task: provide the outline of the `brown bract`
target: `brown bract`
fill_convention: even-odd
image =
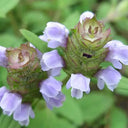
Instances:
[[[92,43],[96,43],[100,41],[103,42],[107,39],[108,39],[108,37],[110,34],[111,30],[109,29],[105,30],[104,28],[105,28],[102,22],[97,20],[94,16],[92,19],[88,18],[86,18],[86,20],[82,22],[82,24],[79,22],[76,27],[75,27],[77,31],[80,35],[83,40],[88,41]]]
[[[7,48],[6,53],[6,55],[8,59],[8,68],[17,69],[23,68],[23,67],[27,66],[30,62],[34,61],[34,58],[37,57],[37,53],[35,49],[31,47],[30,47],[29,43],[25,43],[27,44],[22,44],[20,48]]]

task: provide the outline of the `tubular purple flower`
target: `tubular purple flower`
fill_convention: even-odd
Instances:
[[[1,46],[0,47],[0,66],[6,67],[8,63],[6,55],[6,48]]]
[[[66,85],[67,90],[68,89],[72,87],[71,92],[71,96],[73,97],[77,97],[75,98],[79,99],[83,97],[83,92],[89,93],[90,91],[89,82],[90,84],[90,79],[86,77],[81,74],[72,74]]]
[[[110,49],[109,50],[109,52],[105,60],[108,61],[110,61],[113,65],[114,67],[118,69],[122,69],[122,64],[121,63],[125,64],[123,65],[128,65],[128,46],[125,45],[121,42],[117,40],[113,40],[109,42],[103,47]]]
[[[63,61],[61,57],[58,53],[57,50],[54,50],[43,54],[42,58],[40,63],[43,71],[48,71],[48,74],[52,76],[56,76],[60,74],[60,71],[64,64],[63,65]]]
[[[18,121],[21,126],[25,126],[23,125],[28,126],[29,122],[29,115],[32,119],[33,117],[34,119],[35,115],[30,105],[28,104],[21,104],[15,111],[13,116],[14,120]]]
[[[0,88],[0,103],[1,101],[1,100],[5,93],[9,92],[5,86],[4,86]]]
[[[9,116],[18,108],[21,103],[22,99],[23,98],[19,97],[21,96],[15,93],[13,93],[7,92],[9,93],[5,93],[1,100],[0,105],[0,107],[3,109],[3,113]]]
[[[60,47],[58,46],[65,47],[66,47],[67,38],[69,33],[68,29],[63,25],[57,22],[48,22],[46,27],[43,33],[45,34],[38,37],[44,41],[48,42],[48,47],[53,48]]]
[[[58,107],[62,106],[62,102],[65,100],[65,96],[61,93],[61,90],[62,82],[58,81],[51,76],[49,78],[41,82],[40,91],[47,104],[48,108],[51,109],[54,107]]]
[[[82,24],[83,21],[87,19],[85,18],[92,19],[94,17],[94,13],[93,13],[89,11],[87,11],[83,12],[80,16],[80,23]]]
[[[100,70],[96,75],[97,79],[98,77],[98,81],[97,85],[100,90],[102,90],[104,87],[104,83],[106,83],[107,87],[112,91],[116,88],[121,78],[121,74],[116,70],[112,67],[110,65],[108,68]]]

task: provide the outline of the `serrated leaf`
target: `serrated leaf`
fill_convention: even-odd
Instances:
[[[128,124],[128,122],[127,124],[128,120],[127,116],[125,112],[119,108],[115,108],[111,110],[113,111],[111,112],[109,120],[110,120],[110,128],[127,128]]]
[[[31,32],[25,29],[21,29],[20,31],[23,36],[30,42],[38,49],[43,53],[46,52],[50,51],[50,48],[47,47],[47,43],[42,41],[38,36]]]
[[[8,12],[12,9],[18,4],[19,0],[0,0],[0,17],[4,18]]]
[[[94,121],[98,118],[103,114],[107,112],[113,105],[114,101],[114,97],[112,95],[104,93],[98,92],[91,92],[91,93],[82,98],[79,102],[81,108],[84,116],[83,115],[85,122],[86,122],[90,123]]]
[[[66,120],[62,118],[56,116],[51,110],[45,109],[43,110],[41,110],[36,113],[36,115],[35,119],[32,119],[29,126],[27,127],[30,128],[37,128],[35,127],[40,128],[76,128],[75,126],[70,123]]]

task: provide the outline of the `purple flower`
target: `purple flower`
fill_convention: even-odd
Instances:
[[[72,87],[71,92],[71,96],[73,97],[77,97],[75,98],[79,99],[83,97],[83,92],[89,93],[90,91],[89,82],[90,84],[90,79],[86,77],[81,74],[72,74],[66,85],[67,90],[68,89]]]
[[[53,107],[58,107],[62,106],[62,102],[65,100],[65,96],[61,93],[61,90],[62,82],[58,81],[52,77],[50,76],[48,79],[44,80],[41,84],[40,91],[46,102],[49,109],[53,109]]]
[[[9,92],[5,86],[4,86],[0,88],[0,103],[1,101],[1,100],[5,93]]]
[[[0,66],[6,67],[8,63],[6,55],[6,48],[1,46],[0,47]]]
[[[97,79],[98,77],[98,81],[97,85],[100,90],[102,90],[104,87],[104,83],[106,83],[107,87],[112,91],[116,88],[121,78],[121,74],[116,70],[110,66],[108,68],[100,70],[96,75]]]
[[[53,48],[60,47],[58,46],[66,47],[67,38],[69,33],[68,29],[63,25],[59,23],[55,22],[49,22],[48,21],[47,26],[44,31],[43,33],[45,34],[38,37],[44,41],[48,42],[48,47]]]
[[[40,63],[43,71],[48,71],[48,74],[52,76],[56,76],[60,74],[60,71],[63,66],[63,61],[60,55],[58,54],[57,50],[54,50],[43,54],[42,58]]]
[[[82,25],[82,22],[88,18],[88,19],[92,19],[94,17],[94,13],[93,13],[89,11],[87,11],[83,12],[80,16],[80,22]]]
[[[128,65],[128,46],[125,45],[121,42],[117,40],[113,40],[109,42],[108,42],[104,47],[109,49],[109,52],[106,58],[106,60],[111,62],[115,68],[120,69],[122,69],[122,64],[121,63],[125,64],[123,65]]]
[[[13,116],[14,120],[18,121],[20,124],[20,125],[24,126],[23,125],[27,126],[29,123],[29,115],[32,119],[33,117],[34,119],[35,115],[30,105],[28,104],[21,104],[15,111]]]
[[[2,98],[0,102],[0,107],[3,109],[3,113],[8,115],[9,116],[18,108],[21,103],[22,99],[18,94],[14,93],[7,92],[9,93],[5,93]]]

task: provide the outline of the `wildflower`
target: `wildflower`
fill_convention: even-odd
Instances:
[[[89,88],[90,80],[90,79],[86,77],[81,74],[71,74],[71,77],[68,81],[66,85],[67,89],[71,88],[72,87],[71,91],[71,95],[72,97],[76,97],[78,99],[82,98],[83,94],[83,92],[89,93],[90,91],[90,86]]]
[[[9,92],[5,86],[1,87],[0,88],[0,103],[2,98],[6,92]]]
[[[0,66],[6,67],[7,65],[7,61],[6,52],[6,48],[1,46],[0,47]]]
[[[116,70],[110,66],[108,68],[100,70],[96,75],[97,79],[98,77],[98,81],[97,85],[99,89],[103,89],[104,87],[104,83],[106,83],[107,87],[112,91],[116,88],[121,78],[121,74]]]
[[[44,31],[43,33],[45,34],[38,37],[44,41],[48,42],[48,47],[53,48],[60,47],[58,46],[65,47],[66,47],[67,39],[69,32],[67,28],[63,25],[57,22],[49,22],[48,21],[47,26]]]
[[[62,102],[65,100],[65,96],[61,93],[61,89],[62,83],[59,81],[58,81],[51,76],[50,77],[42,82],[41,81],[40,91],[46,102],[49,109],[52,109],[54,107],[58,107],[62,106]]]
[[[60,71],[63,66],[64,66],[63,61],[61,57],[58,53],[57,50],[54,50],[43,54],[40,64],[41,64],[41,67],[43,71],[48,71],[48,74],[52,76],[56,76],[60,74]]]
[[[104,47],[109,49],[108,56],[107,54],[106,61],[110,61],[113,65],[114,67],[118,69],[122,69],[122,62],[124,65],[128,65],[128,46],[125,45],[121,42],[117,40],[113,40],[109,42],[104,46]]]
[[[3,113],[8,115],[9,116],[18,108],[21,103],[22,99],[21,96],[15,93],[13,93],[7,92],[9,93],[5,93],[2,98],[0,103],[0,107],[3,109]]]
[[[80,17],[80,23],[82,24],[83,21],[87,19],[92,19],[94,17],[94,13],[93,13],[89,11],[86,11],[82,13]]]
[[[20,125],[21,123],[21,126],[28,126],[29,122],[29,115],[32,119],[33,117],[34,119],[35,115],[30,105],[28,104],[24,104],[26,103],[22,104],[15,110],[13,117],[14,119],[15,120],[19,122]]]
[[[51,77],[48,78],[50,79],[45,79],[48,77],[46,72],[43,72],[41,69],[40,60],[42,55],[47,66],[51,65],[49,73],[50,72],[54,72],[61,69],[63,66],[63,61],[61,57],[58,54],[56,50],[52,51],[50,52],[52,53],[43,54],[31,44],[27,43],[28,44],[23,44],[18,48],[4,48],[4,52],[0,55],[4,55],[7,61],[7,65],[6,67],[8,72],[7,81],[9,85],[9,90],[5,87],[1,87],[0,90],[0,106],[2,109],[4,114],[8,115],[9,116],[13,114],[13,118],[21,124],[27,126],[29,123],[29,117],[34,118],[34,113],[32,109],[31,105],[35,99],[35,98],[42,99],[42,97],[40,91],[40,82],[46,84],[42,87],[41,85],[41,91],[45,101],[50,109],[55,106],[58,107],[62,106],[62,102],[65,100],[65,96],[61,93],[61,89],[62,83],[58,81]],[[51,91],[55,94],[54,95],[50,94],[50,88],[54,89],[54,90]],[[51,61],[47,61],[47,57],[52,59]],[[1,62],[3,66],[4,60],[4,59]],[[49,86],[50,83],[50,87]]]

